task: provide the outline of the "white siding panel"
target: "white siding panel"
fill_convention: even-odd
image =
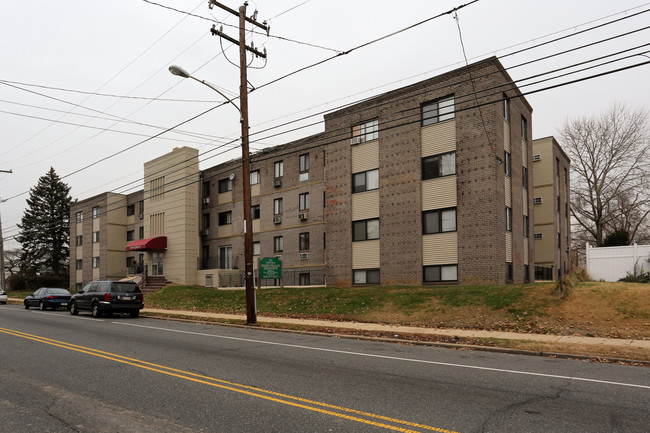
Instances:
[[[379,217],[379,191],[377,190],[365,192],[352,195],[352,220],[355,221]]]
[[[422,128],[422,157],[444,153],[456,150],[456,123],[455,119],[451,119]]]
[[[379,140],[373,140],[373,141],[351,146],[352,169],[352,173],[356,173],[379,168]]]
[[[453,232],[451,233],[443,233],[427,235],[423,235],[423,266],[442,264],[452,264],[458,262],[458,243],[457,232]]]
[[[524,252],[523,250],[524,258],[524,265],[529,265],[529,239],[530,238],[526,237],[524,239]]]
[[[429,180],[422,182],[422,210],[430,210],[457,206],[457,176],[453,175]]]
[[[504,119],[504,128],[503,132],[504,138],[504,150],[511,153],[511,149],[510,130],[510,124],[506,121]]]
[[[524,188],[522,188],[522,196],[523,210],[523,214],[527,216],[529,215],[529,212],[528,207],[529,209],[528,202],[528,190]]]
[[[513,253],[512,232],[507,231],[505,235],[506,257],[506,262],[508,262],[512,263],[513,257]]]
[[[528,167],[528,146],[526,141],[524,140],[522,140],[522,156],[523,166]]]
[[[512,178],[506,176],[505,179],[505,205],[509,207],[512,207]]]
[[[370,240],[372,241],[352,242],[352,269],[380,268],[380,240]]]

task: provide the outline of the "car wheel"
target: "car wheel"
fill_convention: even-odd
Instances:
[[[97,318],[101,317],[102,314],[99,308],[99,305],[96,301],[94,304],[93,302],[91,309],[91,313],[93,317]]]
[[[45,311],[47,308],[42,300],[41,302],[40,300],[39,304],[39,308],[41,311]]]
[[[27,302],[28,301],[24,301],[24,305],[25,309],[29,309],[30,308]]]
[[[69,307],[69,311],[71,315],[78,315],[79,313],[79,311],[77,307],[76,302],[72,301],[74,302],[71,302]]]
[[[130,312],[130,316],[133,318],[137,318],[139,316],[139,312],[141,311],[137,310],[136,311]]]

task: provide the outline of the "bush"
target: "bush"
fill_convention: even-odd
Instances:
[[[644,283],[650,283],[650,272],[643,272],[642,268],[638,266],[638,263],[635,263],[634,267],[632,272],[627,272],[626,277],[617,280],[621,282]]]
[[[69,288],[69,276],[65,276],[49,274],[41,275],[33,275],[15,274],[8,277],[7,282],[9,290],[14,290],[18,291],[27,290],[36,290],[41,287],[48,287]]]
[[[573,288],[580,283],[591,279],[584,268],[581,268],[565,275],[555,283],[555,292],[557,296],[563,297],[568,296]]]

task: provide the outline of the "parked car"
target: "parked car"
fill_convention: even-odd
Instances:
[[[71,297],[71,294],[68,290],[60,288],[40,288],[32,294],[27,296],[24,300],[25,309],[29,309],[31,307],[37,307],[43,310],[50,308],[54,309],[63,307],[67,307]]]
[[[0,289],[0,304],[6,304],[7,302],[7,295],[5,291],[1,288]]]
[[[72,295],[69,306],[70,315],[77,315],[81,311],[86,310],[91,311],[93,317],[100,317],[104,314],[111,315],[114,313],[127,313],[134,317],[138,317],[141,309],[144,307],[143,300],[143,295],[136,283],[123,281],[95,281],[88,284],[76,294]]]

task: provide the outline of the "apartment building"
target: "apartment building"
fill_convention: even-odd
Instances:
[[[143,192],[127,197],[106,193],[73,205],[70,216],[91,206],[106,206],[104,196],[123,202],[119,225],[115,221],[113,253],[121,248],[124,272],[128,274],[134,264],[141,264],[175,282],[210,286],[243,284],[243,180],[251,183],[254,248],[254,258],[279,256],[282,260],[284,285],[425,284],[458,284],[523,282],[533,279],[534,244],[528,240],[533,228],[532,199],[528,186],[532,181],[531,108],[497,59],[491,58],[391,92],[325,115],[325,132],[251,154],[251,179],[242,180],[240,159],[199,170],[196,150],[183,147],[146,164]],[[118,272],[117,266],[90,272],[83,261],[71,280],[77,283]],[[141,205],[142,227],[125,218],[129,205]],[[119,230],[138,230],[138,239],[128,242]],[[98,246],[100,253],[109,246],[108,239]],[[81,222],[74,230],[90,230]],[[109,219],[99,219],[99,227]],[[76,254],[89,254],[82,248]]]
[[[569,257],[571,236],[570,213],[570,160],[553,136],[533,140],[534,198],[534,231],[535,255],[535,280],[555,280],[560,278],[569,271],[570,262]]]

